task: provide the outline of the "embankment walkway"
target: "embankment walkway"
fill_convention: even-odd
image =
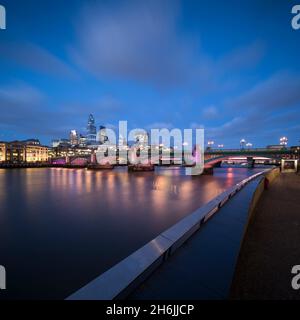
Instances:
[[[240,253],[231,291],[231,299],[300,299],[300,290],[293,290],[291,284],[292,277],[291,270],[293,265],[300,265],[300,175],[292,173],[283,173],[273,183],[269,190],[265,191],[259,201],[257,206],[254,211]]]

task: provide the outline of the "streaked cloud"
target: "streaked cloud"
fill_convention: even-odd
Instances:
[[[214,106],[212,105],[207,107],[202,110],[202,118],[206,120],[211,120],[215,119],[219,117],[219,113],[218,109]]]
[[[227,113],[232,114],[232,118],[219,126],[207,128],[206,134],[215,139],[224,139],[224,137],[229,140],[241,138],[247,136],[253,139],[268,137],[270,138],[270,132],[281,134],[294,133],[300,120],[299,105],[300,107],[300,77],[294,74],[285,72],[279,72],[246,91],[239,96],[227,101],[225,109]],[[278,137],[275,137],[276,143]]]
[[[228,106],[236,110],[240,110],[252,108],[259,109],[263,113],[278,110],[297,105],[300,106],[300,76],[285,72],[279,72],[272,76],[266,80],[259,83],[249,90],[237,97],[226,102]]]
[[[77,78],[78,76],[75,70],[68,64],[62,59],[56,56],[49,51],[40,46],[36,44],[27,42],[19,43],[8,42],[0,44],[0,58],[15,63],[19,66],[23,67],[32,71],[47,75],[60,77],[62,76],[68,78]]]
[[[257,41],[244,46],[242,46],[234,49],[230,52],[226,54],[219,60],[218,64],[218,68],[224,72],[233,72],[238,69],[239,70],[248,69],[257,66],[261,62],[264,57],[265,53],[265,45],[261,41]]]
[[[114,4],[90,4],[85,7],[78,19],[77,33],[78,41],[70,50],[71,55],[77,64],[99,78],[109,78],[140,82],[157,87],[183,87],[197,88],[202,94],[217,90],[227,90],[232,86],[233,80],[229,79],[224,80],[224,76],[230,72],[232,77],[243,68],[251,68],[260,62],[264,53],[263,45],[258,42],[237,48],[218,58],[212,58],[201,48],[199,35],[190,34],[189,37],[183,36],[179,26],[181,5],[179,1],[136,1]]]
[[[71,129],[77,129],[84,133],[87,119],[89,113],[93,113],[99,125],[105,123],[111,114],[122,106],[119,101],[111,95],[102,96],[97,100],[93,101],[88,104],[77,102],[71,100],[59,105],[56,109],[51,108],[52,105],[51,98],[38,89],[25,83],[20,82],[11,84],[6,86],[0,87],[0,131],[7,131],[25,135],[40,136],[46,137],[49,142],[53,138],[66,137]]]
[[[176,20],[178,13],[178,1],[173,1],[133,1],[124,3],[105,5],[99,3],[90,5],[85,7],[79,19],[78,31],[79,46],[72,49],[72,54],[76,61],[92,73],[100,77],[115,77],[124,79],[142,81],[148,83],[167,86],[185,82],[190,76],[191,68],[190,63],[194,54],[194,43],[181,37],[177,31]]]

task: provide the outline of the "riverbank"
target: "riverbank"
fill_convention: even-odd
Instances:
[[[300,299],[300,292],[292,289],[291,283],[293,275],[291,273],[292,266],[300,264],[300,200],[299,196],[300,192],[300,174],[281,174],[274,182],[270,188],[263,193],[256,207],[253,212],[252,219],[248,227],[240,253],[231,291],[231,299]]]
[[[0,169],[19,169],[26,168],[45,168],[52,167],[54,166],[50,163],[0,163]]]

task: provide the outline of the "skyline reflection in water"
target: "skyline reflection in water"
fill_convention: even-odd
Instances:
[[[165,230],[228,188],[259,169],[233,168],[217,168],[213,176],[185,176],[182,169],[160,169],[156,172],[127,173],[124,167],[111,171],[90,171],[78,169],[46,168],[40,169],[0,170],[0,264],[5,266],[7,271],[7,290],[1,293],[0,298],[50,298],[63,299],[148,242]]]

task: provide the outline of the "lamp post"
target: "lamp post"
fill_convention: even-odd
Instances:
[[[212,149],[213,145],[214,145],[214,141],[212,140],[210,140],[206,143],[208,144],[208,148],[211,149]]]
[[[240,145],[241,149],[245,149],[244,148],[246,144],[246,140],[245,139],[241,139],[240,141]]]
[[[248,149],[252,148],[253,144],[251,143],[247,143],[246,146]]]
[[[288,143],[288,138],[284,136],[280,138],[280,145],[283,146],[284,149],[287,145]]]

